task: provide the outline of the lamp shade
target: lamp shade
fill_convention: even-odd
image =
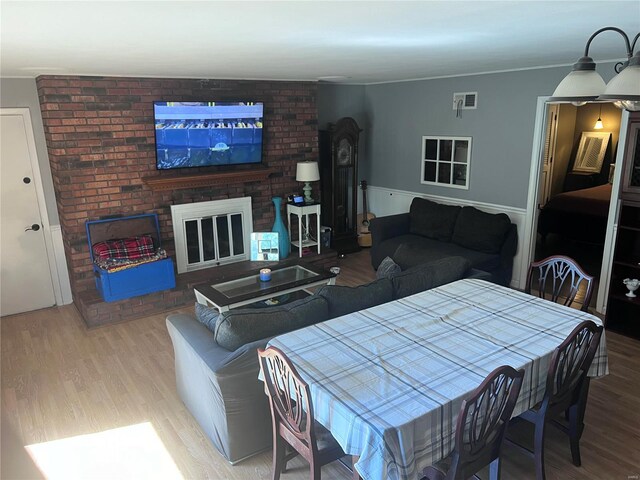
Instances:
[[[303,182],[307,182],[318,181],[320,178],[319,173],[318,162],[302,162],[297,164],[296,177],[296,181]]]
[[[608,82],[604,91],[598,98],[598,100],[613,101],[621,101],[623,108],[630,110],[640,110],[640,52],[630,59],[628,66]]]
[[[558,85],[549,101],[553,103],[586,102],[594,100],[605,91],[606,85],[601,76],[594,70],[573,70]]]

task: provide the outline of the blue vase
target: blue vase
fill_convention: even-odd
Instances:
[[[287,229],[281,217],[281,212],[282,198],[278,197],[273,197],[272,200],[275,207],[275,220],[272,228],[272,232],[277,232],[279,235],[279,255],[280,259],[288,257],[290,253],[291,249],[290,241]]]

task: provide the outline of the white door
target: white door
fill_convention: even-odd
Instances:
[[[0,315],[7,315],[34,310],[55,305],[55,296],[34,180],[31,155],[35,155],[35,147],[29,144],[27,130],[32,128],[27,116],[16,114],[6,114],[2,111],[0,137]]]
[[[538,199],[538,208],[542,208],[547,203],[551,196],[551,189],[553,178],[553,168],[557,136],[557,126],[559,105],[548,105],[548,113],[546,125],[544,152],[542,174],[540,181],[540,193]]]

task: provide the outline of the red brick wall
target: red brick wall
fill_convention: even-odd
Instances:
[[[316,160],[318,151],[317,130],[316,84],[308,82],[286,82],[231,80],[196,80],[60,76],[42,76],[36,79],[67,260],[74,294],[93,287],[93,280],[84,222],[110,216],[155,213],[159,215],[164,246],[173,257],[174,252],[170,205],[247,196],[252,196],[254,230],[270,230],[273,220],[272,196],[284,196],[301,188],[295,180],[296,163],[305,160]],[[198,169],[156,171],[153,113],[153,100],[164,101],[264,101],[263,163],[277,171],[267,181],[163,192],[154,192],[142,182],[143,177],[196,173]],[[211,172],[214,167],[199,170]]]

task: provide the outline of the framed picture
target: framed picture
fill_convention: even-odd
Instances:
[[[600,173],[611,134],[610,132],[582,132],[572,172],[594,173]]]
[[[251,261],[279,261],[279,234],[276,232],[253,232],[251,235]]]

